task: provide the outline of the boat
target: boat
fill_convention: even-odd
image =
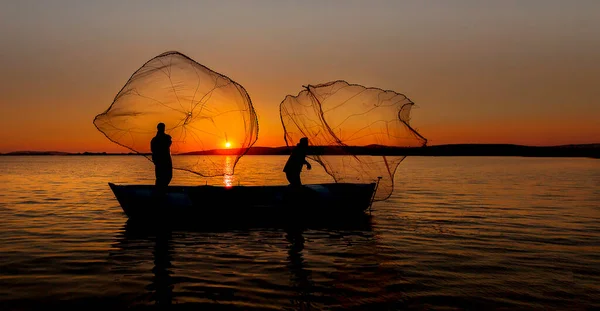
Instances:
[[[126,215],[131,219],[136,218],[169,218],[212,219],[218,217],[235,218],[242,219],[256,217],[280,218],[340,216],[363,214],[371,207],[378,183],[332,183],[308,184],[297,187],[286,185],[252,186],[214,186],[210,185],[188,186],[168,186],[166,190],[160,191],[153,185],[114,184],[109,182],[109,186]]]
[[[405,146],[407,137],[413,137],[423,145],[426,140],[408,125],[408,114],[413,103],[403,94],[376,88],[369,88],[339,80],[323,84],[306,86],[297,96],[288,95],[280,105],[280,114],[286,147],[307,138],[317,152],[311,154],[311,159],[322,166],[336,183],[307,184],[302,186],[276,185],[231,186],[227,185],[173,185],[161,188],[146,184],[108,184],[129,219],[152,217],[158,219],[175,218],[194,221],[219,218],[230,219],[264,218],[297,220],[301,217],[310,218],[332,216],[338,219],[363,214],[371,207],[373,201],[387,199],[393,188],[393,175],[403,156],[388,158],[380,154],[376,160],[361,161],[350,143],[360,146]],[[181,156],[173,157],[172,168],[205,177],[232,176],[241,157],[247,155],[258,138],[258,118],[249,95],[242,85],[176,51],[169,51],[152,58],[135,71],[107,109],[94,117],[94,126],[111,141],[152,161],[150,144],[154,135],[154,127],[168,124],[160,129],[173,138],[169,151]],[[330,160],[318,151],[323,146],[337,151],[349,161]]]

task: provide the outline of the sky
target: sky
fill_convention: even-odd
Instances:
[[[109,141],[92,123],[94,117],[108,108],[131,74],[150,59],[166,51],[178,51],[243,85],[251,98],[259,117],[260,131],[256,146],[285,146],[279,115],[279,105],[286,95],[295,95],[306,85],[341,79],[353,83],[397,91],[409,97],[416,105],[411,114],[411,125],[433,145],[461,143],[503,143],[533,145],[600,143],[600,1],[527,0],[523,1],[377,1],[251,1],[61,1],[0,0],[0,124],[0,152],[27,150],[52,150],[74,152],[122,152],[127,150]]]

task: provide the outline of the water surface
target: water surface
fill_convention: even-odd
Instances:
[[[5,156],[0,158],[0,301],[3,310],[77,306],[116,308],[143,308],[167,305],[219,308],[292,310],[503,309],[523,309],[582,310],[600,308],[600,164],[599,160],[574,158],[464,157],[408,157],[397,170],[395,191],[389,200],[375,203],[371,214],[359,219],[348,219],[341,214],[338,223],[308,227],[234,227],[166,228],[141,226],[128,221],[107,185],[109,181],[119,183],[153,183],[153,168],[150,162],[139,156]],[[285,184],[285,177],[281,171],[287,157],[273,156],[247,156],[241,160],[233,178],[204,178],[176,171],[172,184]],[[323,171],[315,164],[312,171],[302,173],[304,183],[331,182]]]

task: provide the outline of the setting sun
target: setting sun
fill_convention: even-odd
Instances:
[[[226,142],[225,145],[226,148],[230,148],[231,147],[231,143],[230,142]]]

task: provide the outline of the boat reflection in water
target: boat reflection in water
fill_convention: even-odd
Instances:
[[[116,271],[123,273],[123,282],[147,282],[144,286],[146,293],[140,293],[137,300],[142,304],[171,305],[186,305],[251,309],[278,309],[285,308],[302,309],[338,307],[343,308],[360,306],[366,303],[372,303],[375,297],[385,291],[385,285],[394,275],[380,269],[376,241],[369,214],[327,224],[318,220],[313,223],[294,226],[267,226],[263,224],[232,224],[204,222],[198,226],[163,226],[129,220],[116,238],[115,249],[111,254]]]
[[[114,246],[115,250],[109,253],[109,260],[114,266],[113,273],[121,275],[119,279],[122,287],[129,290],[137,288],[139,292],[134,295],[134,299],[130,302],[130,306],[152,302],[158,305],[170,305],[173,300],[173,290],[174,286],[172,264],[174,253],[172,231],[167,228],[156,228],[131,226],[127,222],[117,237]]]
[[[162,230],[154,236],[154,249],[153,253],[154,257],[154,266],[152,270],[154,277],[152,284],[147,289],[154,293],[153,300],[159,305],[170,305],[173,297],[173,288],[171,274],[173,249],[171,245],[172,236],[170,231],[166,230]]]
[[[296,228],[292,228],[287,231],[285,237],[289,244],[288,249],[288,262],[287,266],[290,272],[290,279],[292,287],[295,289],[296,297],[295,299],[290,299],[295,308],[302,310],[307,310],[311,308],[314,298],[312,294],[314,285],[311,277],[311,273],[309,269],[306,269],[306,265],[303,253],[305,240],[301,230]]]

